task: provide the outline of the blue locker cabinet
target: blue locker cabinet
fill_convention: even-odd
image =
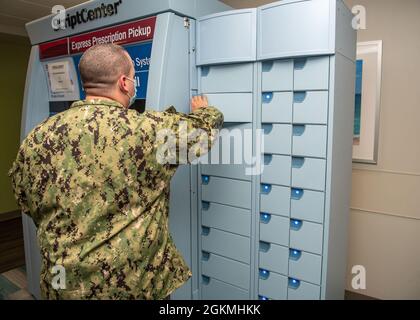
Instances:
[[[343,299],[345,283],[347,226],[350,200],[355,69],[356,34],[351,25],[352,15],[341,0],[300,0],[274,3],[255,9],[235,10],[203,17],[197,21],[197,44],[198,90],[209,97],[210,104],[218,106],[225,115],[225,130],[211,153],[218,152],[217,159],[233,151],[222,148],[222,141],[227,140],[237,132],[252,131],[252,139],[240,142],[261,160],[251,175],[246,172],[246,164],[200,164],[197,169],[198,237],[198,256],[199,294],[202,299]],[[257,130],[262,130],[265,148],[259,152]]]

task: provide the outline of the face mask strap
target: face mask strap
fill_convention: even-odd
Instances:
[[[127,93],[125,93],[126,95],[129,99],[129,106],[127,107],[130,107],[135,103],[137,95],[137,89],[136,82],[135,80],[130,78],[126,76],[127,80],[128,80],[133,83],[134,87],[134,92],[132,97]]]

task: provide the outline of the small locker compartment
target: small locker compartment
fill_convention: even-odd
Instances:
[[[320,298],[320,286],[315,285],[297,279],[291,278],[289,278],[288,299],[291,300],[319,300]]]
[[[262,94],[262,123],[292,123],[293,96],[293,92],[281,92],[263,91]]]
[[[202,279],[201,295],[203,300],[249,300],[249,292],[246,290],[240,288],[212,278],[204,275],[203,274]]]
[[[255,164],[253,163],[252,124],[248,123],[244,124],[238,124],[226,123],[220,132],[219,136],[213,147],[209,153],[200,158],[201,168],[201,174],[209,176],[214,176],[251,181],[252,175],[252,168]]]
[[[250,239],[246,237],[212,228],[202,226],[202,250],[206,252],[213,253],[220,255],[227,258],[232,259],[248,264],[250,263]]]
[[[292,125],[284,124],[263,124],[262,128],[264,132],[264,148],[263,152],[269,154],[277,154],[290,155],[292,147]]]
[[[250,181],[252,177],[251,175],[247,175],[247,169],[246,165],[238,164],[203,164],[199,167],[201,167],[201,171],[202,175],[212,176],[219,177],[237,179]]]
[[[294,249],[290,249],[289,270],[289,276],[293,278],[300,279],[314,284],[321,285],[321,274],[322,260],[321,256],[306,252]]]
[[[243,181],[217,177],[202,175],[201,179],[202,181],[201,191],[202,201],[213,202],[228,205],[235,206],[240,208],[249,209],[251,208],[251,183],[248,181]]]
[[[326,158],[327,150],[327,126],[321,125],[293,125],[293,135],[292,150],[292,154],[296,156],[301,156],[321,158]]]
[[[272,60],[270,61],[264,61],[262,64],[262,92],[279,91],[293,91],[294,60]]]
[[[290,213],[290,187],[277,186],[268,184],[261,184],[260,199],[260,212],[274,214],[289,217]]]
[[[206,252],[202,252],[202,274],[209,277],[231,284],[246,290],[249,290],[250,280],[250,266],[246,264],[229,259],[215,254]]]
[[[329,103],[328,91],[295,91],[293,97],[293,124],[322,124],[326,125],[328,121],[328,101]]]
[[[251,214],[250,210],[224,205],[216,203],[207,202],[203,201],[201,207],[202,225],[204,226],[211,227],[245,236],[250,236],[251,228]]]
[[[288,274],[289,254],[289,249],[286,247],[262,241],[260,241],[259,248],[259,267],[263,269],[286,275]]]
[[[259,271],[259,284],[258,282],[260,299],[263,298],[278,300],[287,300],[288,282],[288,277],[260,268]]]
[[[273,215],[266,213],[260,213],[260,240],[264,242],[278,244],[278,245],[289,246],[289,228],[290,223],[288,218]]]
[[[262,161],[263,165],[262,169],[263,169],[261,176],[261,183],[266,184],[274,184],[286,186],[290,186],[291,180],[291,166],[292,158],[289,156],[275,155],[265,154]]]
[[[200,83],[200,90],[203,94],[220,93],[240,93],[244,92],[253,93],[253,64],[247,63],[242,63],[240,64],[214,65],[208,66],[202,66],[199,79]]]
[[[321,191],[325,191],[326,164],[326,161],[322,159],[307,158],[301,157],[292,157],[292,186],[298,188],[309,189]]]
[[[321,255],[323,246],[323,225],[296,219],[290,219],[290,247],[299,250]]]
[[[329,56],[322,56],[320,57],[299,58],[294,60],[294,91],[319,90],[329,90]]]
[[[307,221],[319,223],[323,223],[324,221],[325,193],[321,192],[301,189],[296,188],[292,188],[291,193],[291,209],[290,214],[291,218],[293,218]]]
[[[224,123],[237,122],[252,122],[253,114],[252,110],[253,102],[253,93],[210,93],[206,94],[210,106],[214,106],[222,112],[224,116]]]

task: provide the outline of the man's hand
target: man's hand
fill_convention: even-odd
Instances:
[[[205,108],[208,107],[208,101],[207,97],[202,95],[203,96],[194,96],[191,100],[191,107],[193,113],[201,108]]]

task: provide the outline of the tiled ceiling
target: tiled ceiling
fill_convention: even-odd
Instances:
[[[0,32],[26,36],[25,25],[28,22],[51,14],[52,6],[59,4],[67,8],[87,1],[85,0],[0,0]]]
[[[59,4],[67,8],[87,1],[85,0],[0,0],[0,32],[19,35],[26,36],[25,24],[30,21],[46,16],[50,14],[53,6]],[[221,1],[235,8],[255,7],[267,3],[273,2],[275,0],[223,0]]]

